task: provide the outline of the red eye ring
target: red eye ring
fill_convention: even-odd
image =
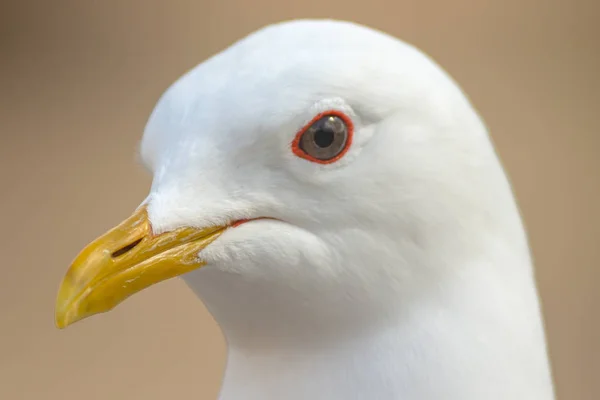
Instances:
[[[328,110],[318,114],[301,129],[297,133],[291,145],[293,154],[299,157],[315,163],[324,164],[330,164],[335,162],[342,158],[348,151],[353,141],[354,125],[351,119],[347,115],[340,111],[336,110]],[[306,153],[300,146],[300,141],[304,133],[317,121],[326,116],[334,116],[340,118],[346,126],[347,132],[347,137],[343,149],[335,156],[326,160],[316,158]]]

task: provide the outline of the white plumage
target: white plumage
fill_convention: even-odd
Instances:
[[[259,220],[229,229],[198,255],[209,264],[183,277],[205,303],[222,328],[228,343],[228,360],[221,400],[316,399],[481,400],[548,400],[554,398],[541,316],[527,241],[511,189],[480,118],[455,83],[440,68],[418,50],[390,36],[351,23],[330,21],[293,21],[265,27],[188,72],[162,96],[148,123],[141,147],[142,158],[155,177],[147,203],[149,219],[156,234],[183,226],[207,226],[247,218],[270,217],[278,220]],[[353,120],[355,136],[346,156],[326,166],[297,157],[289,147],[299,129],[319,113],[328,110],[341,110]]]

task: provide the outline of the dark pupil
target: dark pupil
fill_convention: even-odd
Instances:
[[[314,134],[314,141],[316,145],[322,148],[330,147],[334,141],[334,133],[330,126],[324,125],[319,127]]]

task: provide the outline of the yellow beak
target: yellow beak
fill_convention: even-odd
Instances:
[[[226,227],[213,227],[204,229],[182,228],[159,235],[153,235],[145,206],[142,206],[127,219],[88,245],[76,258],[67,272],[61,284],[58,294],[55,315],[55,321],[58,328],[63,328],[87,317],[110,310],[130,296],[154,284],[202,267],[204,263],[198,260],[198,253],[220,235]]]

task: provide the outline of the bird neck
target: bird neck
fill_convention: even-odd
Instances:
[[[227,367],[219,400],[229,400],[240,399],[257,400],[284,399],[288,400],[323,399],[331,400],[354,399],[395,399],[399,392],[399,386],[388,384],[397,379],[400,365],[396,359],[400,354],[398,344],[393,338],[393,332],[382,333],[378,336],[354,342],[349,342],[328,348],[288,348],[259,353],[251,352],[231,346],[229,347]]]
[[[422,400],[427,399],[486,400],[524,399],[553,400],[553,388],[536,292],[530,275],[524,273],[522,281],[512,280],[514,295],[506,295],[507,291],[495,279],[482,274],[478,281],[474,275],[469,281],[459,280],[450,293],[427,296],[427,300],[398,310],[399,319],[386,326],[335,342],[294,345],[291,341],[278,347],[260,348],[229,342],[228,360],[220,400],[319,399],[335,400],[358,399],[382,399]]]

